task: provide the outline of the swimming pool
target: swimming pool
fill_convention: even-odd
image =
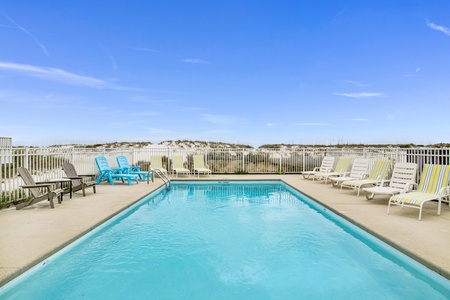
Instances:
[[[289,299],[312,298],[355,299],[448,299],[450,295],[449,282],[357,228],[281,182],[173,182],[171,191],[159,190],[14,281],[0,290],[0,298],[13,299],[193,299]]]

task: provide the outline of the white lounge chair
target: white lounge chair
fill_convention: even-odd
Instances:
[[[338,177],[343,176],[346,174],[348,174],[347,171],[348,170],[350,165],[351,159],[350,157],[340,157],[335,168],[330,172],[320,172],[314,175],[313,180],[325,180],[325,185],[330,177]]]
[[[368,176],[369,164],[369,160],[364,158],[356,158],[353,162],[351,170],[349,174],[347,172],[344,176],[334,177],[330,178],[331,182],[334,187],[339,186],[342,182],[352,180],[364,179]]]
[[[376,185],[382,185],[389,172],[390,162],[389,160],[376,160],[370,172],[368,177],[366,179],[352,180],[342,182],[341,187],[341,192],[343,187],[351,188],[352,189],[357,190],[357,195],[359,196],[361,188],[364,186],[369,185],[375,186]]]
[[[437,214],[440,215],[441,211],[441,204],[444,197],[448,197],[450,194],[449,182],[450,172],[450,165],[440,165],[426,164],[424,168],[419,181],[419,185],[416,191],[414,191],[402,194],[398,194],[391,197],[388,203],[388,208],[387,213],[389,214],[391,205],[399,205],[402,207],[408,207],[420,209],[419,216],[419,220],[421,220],[423,205],[428,202],[434,200],[438,200],[438,209]]]
[[[367,200],[372,200],[376,194],[386,194],[391,196],[396,194],[408,192],[412,188],[416,181],[417,169],[418,167],[416,163],[396,163],[388,186],[379,186],[364,188],[362,189],[365,191]]]
[[[317,167],[312,170],[314,171],[308,171],[302,172],[303,176],[305,179],[309,179],[309,177],[319,173],[331,172],[332,171],[335,159],[335,157],[324,157],[324,159],[323,159],[320,167]]]

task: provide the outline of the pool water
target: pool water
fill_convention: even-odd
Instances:
[[[406,299],[450,299],[450,285],[448,281],[401,254],[333,214],[302,194],[280,182],[174,182],[169,192],[161,189],[84,237],[1,289],[0,299]]]

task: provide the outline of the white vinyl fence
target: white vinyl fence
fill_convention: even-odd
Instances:
[[[24,184],[17,173],[18,167],[26,167],[38,182],[65,176],[62,165],[65,161],[73,163],[79,174],[99,174],[95,162],[95,157],[101,155],[107,158],[111,167],[118,167],[115,159],[116,155],[125,155],[132,164],[141,166],[142,170],[147,171],[150,167],[150,156],[161,156],[167,170],[171,170],[171,160],[174,155],[182,155],[188,167],[192,169],[192,156],[198,154],[204,155],[206,162],[213,173],[250,174],[299,174],[304,171],[310,170],[320,165],[324,156],[336,156],[363,157],[373,159],[390,159],[393,167],[395,162],[413,162],[418,163],[420,171],[424,163],[449,164],[449,158],[450,148],[309,148],[285,149],[251,149],[241,148],[237,149],[177,148],[166,148],[162,147],[148,148],[99,149],[87,148],[66,148],[62,147],[48,148],[34,148],[4,147],[0,146],[0,177],[2,181],[0,188],[1,199],[0,207],[24,199],[27,195],[19,186]]]

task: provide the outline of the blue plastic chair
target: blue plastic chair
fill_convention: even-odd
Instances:
[[[114,169],[110,168],[109,164],[107,160],[104,156],[99,156],[95,158],[95,159],[99,172],[100,173],[96,180],[96,184],[98,184],[104,180],[108,181],[112,185],[114,185],[114,179],[119,180],[119,179],[124,183],[126,178],[128,181],[128,185],[130,185],[132,180],[136,181],[138,184],[138,175],[132,174],[128,174],[124,173],[122,169],[118,168]]]
[[[131,174],[138,175],[141,180],[145,181],[147,177],[148,177],[153,180],[153,172],[140,171],[141,166],[130,166],[128,162],[127,157],[122,155],[123,156],[117,156],[116,159],[119,167],[122,171],[123,173],[127,174]]]

